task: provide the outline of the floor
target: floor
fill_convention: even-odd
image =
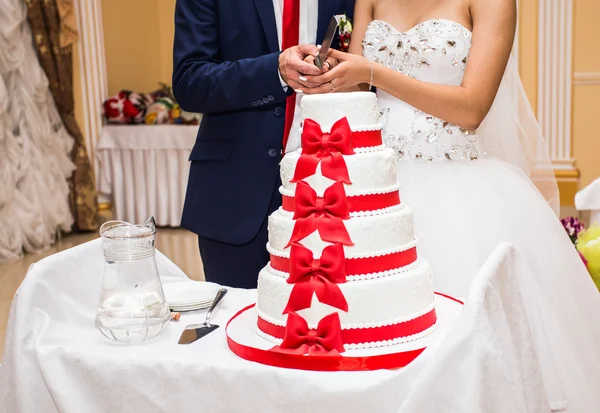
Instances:
[[[50,249],[40,254],[31,254],[13,262],[0,264],[0,361],[3,353],[5,336],[10,307],[14,295],[25,276],[29,266],[47,256],[97,238],[97,234],[93,233],[84,234],[66,235]],[[198,251],[197,238],[194,234],[182,229],[158,229],[156,245],[158,249],[173,261],[177,265],[191,278],[197,280],[203,280],[204,276],[201,262]]]

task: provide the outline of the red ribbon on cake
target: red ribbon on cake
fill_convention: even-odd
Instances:
[[[326,247],[323,251],[320,259],[314,259],[312,251],[301,245],[295,244],[291,246],[290,259],[291,264],[287,283],[294,284],[286,307],[283,313],[285,314],[310,308],[314,293],[320,302],[347,312],[348,304],[340,288],[337,284],[346,282],[344,250],[342,244],[336,244]]]
[[[316,191],[309,186],[306,182],[301,181],[296,184],[295,203],[295,211],[293,219],[296,221],[293,230],[292,236],[286,247],[303,239],[317,229],[323,241],[334,243],[340,243],[344,245],[353,245],[343,221],[350,218],[347,200],[343,184],[338,181],[325,190],[323,197],[318,197]]]
[[[418,257],[416,247],[413,247],[406,250],[379,256],[359,258],[345,258],[345,271],[346,275],[362,275],[371,274],[398,269],[414,263]],[[282,257],[271,254],[270,259],[270,264],[273,269],[286,273],[290,273],[290,259],[286,257]]]
[[[276,367],[313,371],[371,371],[383,369],[393,369],[402,368],[408,365],[418,357],[425,349],[423,346],[414,350],[368,356],[357,357],[338,355],[307,355],[285,353],[269,350],[265,350],[238,342],[232,336],[229,331],[232,324],[238,321],[239,317],[254,309],[257,304],[251,304],[239,310],[228,322],[225,327],[225,331],[229,348],[238,356],[246,360]],[[463,305],[462,301],[447,295],[435,292],[435,294]],[[264,321],[259,318],[259,328]]]
[[[385,341],[412,336],[421,333],[435,325],[437,319],[437,315],[435,309],[432,310],[414,319],[394,324],[375,327],[345,329],[341,330],[341,337],[343,344],[359,344]],[[257,322],[258,329],[274,338],[283,338],[287,333],[287,326],[276,325],[266,320],[259,316]]]
[[[283,340],[279,346],[275,346],[271,351],[294,354],[324,355],[337,356],[345,351],[341,336],[341,325],[338,313],[333,313],[320,320],[316,329],[310,329],[305,319],[295,313],[290,313],[288,317]]]
[[[350,214],[351,212],[371,211],[388,208],[395,206],[400,205],[400,198],[399,191],[396,190],[388,193],[350,196],[347,196],[348,205]],[[295,197],[285,196],[282,197],[282,206],[284,210],[293,212],[295,207]]]
[[[305,119],[301,137],[302,153],[297,163],[294,176],[291,182],[297,182],[305,178],[315,174],[319,162],[321,162],[321,171],[322,175],[335,181],[339,181],[347,184],[351,184],[346,163],[342,155],[352,155],[355,153],[352,146],[352,131],[348,122],[347,118],[344,117],[336,122],[332,127],[330,133],[323,133],[318,123],[310,119]]]

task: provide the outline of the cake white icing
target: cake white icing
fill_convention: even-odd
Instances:
[[[432,309],[434,298],[433,282],[428,262],[419,259],[411,269],[391,277],[353,281],[339,285],[348,303],[348,312],[339,311],[342,329],[357,328],[368,328],[394,324],[413,319]],[[283,312],[287,304],[293,285],[288,284],[285,279],[278,275],[273,274],[273,269],[269,266],[261,271],[259,278],[257,305],[259,316],[276,325],[285,326],[286,316]],[[319,320],[337,309],[320,302],[314,297],[310,308],[298,311],[308,322],[310,328],[315,328]]]
[[[397,186],[397,176],[394,150],[387,148],[371,152],[344,156],[352,185],[345,185],[346,192],[348,196],[378,193]],[[294,194],[296,184],[291,182],[301,151],[295,151],[287,154],[283,159],[281,165],[282,195]],[[334,181],[322,177],[319,164],[316,174],[305,180],[320,196]]]
[[[347,258],[375,256],[381,255],[395,250],[414,241],[414,235],[412,211],[408,206],[403,206],[396,210],[379,215],[352,218],[344,222],[347,230],[355,245],[343,247]],[[275,251],[283,251],[291,238],[295,222],[292,218],[293,214],[280,209],[269,217],[268,229],[269,233],[268,247]],[[321,252],[329,243],[325,242],[320,238],[319,234],[315,232],[300,242],[320,257]]]
[[[333,124],[343,117],[347,118],[353,131],[372,130],[382,129],[379,120],[379,113],[376,95],[372,93],[358,92],[350,92],[348,93],[337,93],[318,95],[307,95],[302,98],[300,103],[303,119],[311,119],[319,123],[323,132],[329,132]]]
[[[316,329],[322,319],[332,313],[338,313],[345,348],[364,348],[395,344],[419,338],[431,332],[435,326],[434,291],[429,265],[425,259],[417,256],[411,207],[400,203],[394,152],[382,146],[376,95],[369,92],[346,93],[305,96],[301,103],[303,118],[317,122],[322,133],[311,130],[311,149],[287,153],[281,164],[283,207],[271,215],[268,221],[269,239],[267,247],[273,259],[259,274],[257,309],[259,320],[256,333],[277,345],[282,342],[290,308],[305,320],[310,329]],[[309,220],[320,220],[326,225],[337,219],[335,231],[346,231],[353,245],[335,246],[341,255],[335,257],[337,271],[335,281],[330,281],[326,263],[322,268],[324,249],[333,244],[323,240],[321,231],[315,231],[297,241],[299,248],[312,254],[307,264],[291,253],[289,244],[297,225],[305,225],[306,218],[297,212],[309,213]],[[296,287],[302,282],[301,289],[324,282],[346,301],[344,305],[334,299],[330,305],[321,302],[317,294],[312,293],[312,300],[298,299]],[[331,148],[329,136],[332,126],[343,118],[347,119],[351,132],[347,128],[343,135],[355,150],[341,155],[339,147]],[[303,192],[297,192],[299,185],[293,181],[300,159],[307,165],[319,161],[314,174],[304,177]],[[338,192],[332,199],[327,199],[327,190],[335,184],[339,190],[341,184],[330,178],[341,179],[340,169],[345,170],[350,182],[342,185],[346,194]],[[336,171],[325,177],[321,168],[323,161],[337,156]],[[308,197],[306,186],[315,195],[317,199]],[[299,267],[308,272],[298,278]],[[345,214],[343,206],[348,213],[343,218],[335,214]],[[295,279],[289,274],[296,271]],[[318,147],[315,152],[315,138]]]

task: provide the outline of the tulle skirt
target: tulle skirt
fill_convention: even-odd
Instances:
[[[497,159],[482,159],[477,161],[435,164],[400,161],[398,167],[402,201],[414,209],[415,231],[418,241],[419,254],[432,264],[437,291],[466,298],[471,282],[481,266],[501,242],[510,242],[527,262],[530,273],[517,275],[547,389],[559,387],[568,404],[568,412],[600,412],[600,295],[579,256],[555,214],[527,177],[519,170]]]

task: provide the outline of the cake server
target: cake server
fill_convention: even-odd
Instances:
[[[327,30],[318,55],[315,60],[315,65],[320,69],[322,69],[335,35],[336,31],[338,27],[338,16],[334,15],[331,20]]]
[[[205,336],[219,327],[218,325],[209,323],[213,311],[228,291],[224,288],[218,289],[218,291],[207,313],[206,318],[203,324],[193,324],[186,326],[179,340],[178,344],[190,344]]]

